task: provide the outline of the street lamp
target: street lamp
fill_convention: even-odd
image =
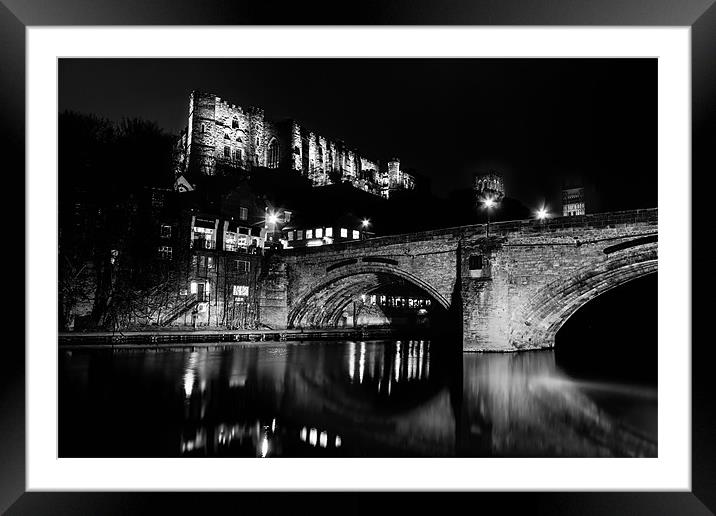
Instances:
[[[266,218],[267,223],[268,221],[268,239],[270,243],[271,249],[275,245],[276,235],[275,237],[276,229],[276,225],[279,219],[278,215],[274,212],[268,212]]]
[[[371,223],[369,219],[367,218],[366,218],[362,220],[361,225],[361,226],[363,230],[363,238],[367,238],[368,236],[367,231]]]
[[[487,197],[483,202],[483,204],[487,211],[487,217],[486,236],[489,237],[490,212],[491,208],[493,208],[496,204],[496,203],[493,198]]]
[[[549,214],[546,208],[544,207],[543,207],[538,210],[536,214],[538,219],[542,221],[547,218]]]

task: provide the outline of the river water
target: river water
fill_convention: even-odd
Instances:
[[[59,351],[59,456],[64,457],[117,457],[230,456],[239,457],[408,456],[633,457],[657,455],[657,385],[631,382],[607,375],[571,373],[560,365],[553,350],[508,354],[450,353],[437,341],[395,341],[266,343],[167,350]]]

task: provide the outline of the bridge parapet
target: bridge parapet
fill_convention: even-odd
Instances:
[[[631,231],[634,226],[651,226],[655,229],[658,223],[658,208],[643,209],[549,218],[544,220],[530,219],[496,222],[490,223],[490,236],[514,236],[518,234],[533,235],[550,235],[554,239],[554,233],[568,233],[576,231],[594,229],[613,229],[616,233],[627,228]],[[462,239],[476,239],[486,236],[487,224],[476,224],[402,234],[382,236],[364,240],[338,243],[326,246],[295,248],[281,251],[286,257],[319,255],[332,252],[339,253],[348,253],[362,249],[430,241],[456,242]]]

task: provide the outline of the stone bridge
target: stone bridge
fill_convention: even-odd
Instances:
[[[657,208],[569,217],[490,223],[488,237],[486,225],[473,225],[308,248],[281,251],[271,257],[261,287],[260,316],[263,323],[273,328],[301,327],[333,327],[346,308],[364,294],[392,284],[407,282],[423,290],[439,305],[462,318],[463,349],[474,351],[509,351],[553,347],[556,333],[567,319],[583,305],[604,292],[637,278],[657,271]]]

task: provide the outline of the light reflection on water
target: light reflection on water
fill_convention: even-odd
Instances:
[[[465,354],[440,352],[440,341],[364,341],[291,344],[268,344],[174,350],[82,352],[60,354],[60,456],[242,456],[265,457],[288,456],[656,456],[656,389],[616,382],[572,379],[559,370],[552,351],[511,354]]]

